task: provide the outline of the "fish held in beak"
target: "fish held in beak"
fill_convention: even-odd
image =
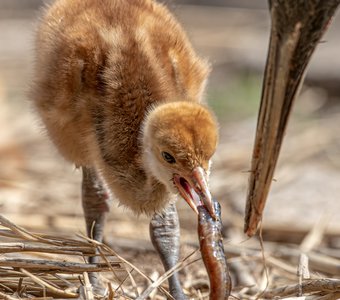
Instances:
[[[215,219],[217,218],[211,195],[209,189],[206,176],[207,177],[206,173],[202,167],[195,167],[189,176],[182,176],[178,174],[174,174],[173,181],[179,192],[182,197],[194,211],[198,214],[198,206],[205,206],[211,216]]]

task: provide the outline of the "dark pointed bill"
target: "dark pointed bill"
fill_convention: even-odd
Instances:
[[[252,158],[251,174],[249,180],[249,186],[247,199],[244,232],[250,236],[255,234],[263,212],[278,158],[287,123],[295,97],[303,80],[303,76],[312,54],[335,12],[340,0],[311,0],[307,1],[287,0],[269,0],[271,17],[271,31],[269,47],[263,83],[262,93],[255,140]]]
[[[206,175],[204,169],[200,167],[196,167],[189,176],[185,177],[175,174],[173,178],[175,184],[179,192],[182,197],[198,215],[198,207],[202,205],[206,207],[212,217],[216,218],[215,208],[212,202],[212,199],[207,182]]]

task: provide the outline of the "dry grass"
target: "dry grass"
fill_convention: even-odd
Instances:
[[[181,270],[198,262],[200,254],[195,251],[177,264],[172,270],[153,279],[106,245],[81,236],[73,237],[52,236],[32,233],[12,223],[4,217],[0,216],[1,227],[0,238],[5,241],[0,243],[0,299],[67,299],[71,298],[94,299],[165,299],[169,297],[165,280],[176,270]],[[338,274],[340,263],[338,258],[323,254],[313,248],[318,247],[322,231],[319,223],[306,237],[299,247],[283,245],[278,243],[265,243],[265,250],[248,246],[225,244],[225,252],[228,257],[234,283],[231,299],[339,299],[340,293],[340,280],[330,277]],[[191,299],[208,299],[208,294],[204,280],[200,282],[193,277],[187,276],[184,280],[184,285]],[[103,279],[107,287],[106,294],[103,298],[96,294],[89,282],[88,273],[93,271],[104,274]],[[88,264],[86,257],[96,253],[102,257],[102,262],[97,264]],[[141,286],[141,277],[145,280]],[[326,270],[329,274],[321,274]]]
[[[22,299],[35,297],[46,299],[65,299],[82,297],[86,299],[95,299],[104,298],[97,295],[89,282],[88,272],[110,273],[114,281],[104,280],[107,286],[105,299],[145,299],[151,295],[155,295],[154,289],[159,289],[160,293],[168,297],[172,298],[161,285],[173,272],[181,269],[197,260],[196,251],[181,261],[173,268],[155,280],[150,278],[135,266],[106,245],[82,236],[71,238],[34,234],[14,224],[4,217],[0,215],[0,224],[3,228],[0,232],[0,237],[8,241],[0,243],[0,251],[3,255],[0,259],[0,296],[6,299]],[[133,273],[145,279],[149,286],[140,294]],[[103,262],[95,264],[88,263],[86,257],[90,255],[100,255]]]

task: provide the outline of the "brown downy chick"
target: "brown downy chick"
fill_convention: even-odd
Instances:
[[[217,137],[216,123],[213,116],[200,104],[208,72],[208,65],[196,55],[179,25],[163,6],[152,1],[90,0],[58,0],[46,13],[38,30],[35,82],[33,98],[50,136],[63,156],[78,166],[95,168],[113,193],[122,203],[137,212],[153,213],[162,209],[168,201],[167,191],[175,191],[170,186],[171,172],[188,179],[189,183],[196,184],[186,176],[196,167],[202,167],[203,173],[208,171],[209,161],[216,147]],[[162,152],[169,152],[178,162],[174,164],[165,163]],[[144,120],[146,125],[141,137],[141,125]],[[154,151],[149,151],[152,142]],[[143,155],[143,152],[155,155]]]
[[[197,205],[204,204],[214,215],[208,184],[209,164],[217,143],[217,125],[214,117],[205,106],[200,105],[210,67],[195,54],[182,28],[164,6],[150,0],[56,0],[44,14],[37,33],[35,78],[32,90],[32,98],[50,137],[60,152],[66,159],[83,168],[83,203],[88,233],[101,241],[104,216],[108,209],[104,193],[109,194],[137,213],[153,214],[164,211],[178,192],[195,211]],[[173,290],[178,290],[175,282]],[[178,226],[176,219],[173,223]]]

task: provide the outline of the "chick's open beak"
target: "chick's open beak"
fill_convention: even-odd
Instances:
[[[173,180],[180,194],[193,210],[198,214],[197,206],[205,206],[213,218],[216,218],[216,214],[215,209],[212,202],[212,199],[207,182],[207,175],[202,167],[196,167],[189,176],[182,176],[178,174],[174,174]]]

